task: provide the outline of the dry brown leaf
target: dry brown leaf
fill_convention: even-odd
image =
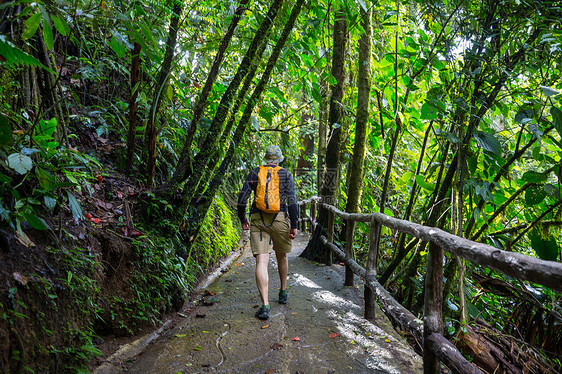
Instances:
[[[22,275],[17,272],[14,272],[13,274],[13,278],[21,284],[25,286],[28,282],[28,278]]]

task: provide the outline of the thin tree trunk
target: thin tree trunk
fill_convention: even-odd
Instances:
[[[327,116],[328,112],[327,107],[327,99],[326,101],[327,93],[326,82],[323,82],[320,88],[321,96],[321,102],[319,106],[318,136],[318,145],[317,168],[317,194],[321,195],[322,188],[325,174],[325,160],[327,140]]]
[[[322,197],[324,202],[333,205],[337,205],[336,199],[339,187],[340,176],[339,169],[340,164],[341,144],[342,123],[343,117],[342,102],[344,93],[345,79],[345,59],[347,39],[347,25],[345,13],[343,5],[336,11],[335,16],[333,34],[333,50],[331,74],[335,78],[337,83],[333,88],[330,103],[329,119],[330,135],[326,150],[326,172],[322,189]],[[329,212],[323,207],[319,210],[318,225],[315,233],[305,249],[300,256],[313,260],[317,259],[328,260],[328,255],[330,251],[326,250],[320,241],[320,236],[322,232],[327,226],[329,218]]]
[[[137,101],[139,90],[138,84],[140,81],[140,66],[141,58],[140,60],[141,47],[139,43],[135,41],[132,56],[130,76],[130,84],[131,92],[129,100],[129,125],[127,141],[127,149],[126,170],[128,174],[132,173],[134,160],[136,137],[136,130],[138,123],[138,105]]]
[[[372,38],[371,13],[371,9],[367,2],[368,11],[366,12],[361,9],[362,25],[364,32],[359,41],[358,97],[356,121],[355,134],[355,142],[353,150],[353,156],[350,169],[347,176],[350,176],[347,194],[346,212],[353,213],[358,212],[361,199],[361,194],[363,186],[364,168],[364,164],[366,153],[366,143],[367,125],[369,117],[369,108],[371,84],[371,42]],[[352,269],[346,266],[345,286],[353,286],[354,280]],[[355,221],[347,221],[346,228],[347,237],[353,239],[355,225]],[[346,242],[346,254],[354,258],[352,239]],[[364,292],[372,294],[371,290],[366,287]]]
[[[268,60],[267,65],[260,79],[246,105],[237,127],[234,135],[232,139],[232,143],[228,148],[224,157],[218,169],[214,172],[204,197],[200,199],[200,203],[195,207],[197,211],[194,222],[190,222],[189,229],[186,233],[188,237],[194,239],[185,244],[189,247],[197,236],[202,223],[214,197],[221,185],[234,157],[234,154],[239,144],[242,140],[251,118],[252,113],[260,97],[268,83],[281,51],[285,44],[287,39],[293,28],[297,18],[300,13],[305,0],[298,0],[294,5],[288,20],[285,24],[281,35],[271,55]],[[231,120],[235,117],[233,112]]]
[[[155,176],[156,162],[156,155],[157,137],[159,131],[156,124],[163,91],[168,82],[171,71],[171,67],[174,56],[174,51],[176,46],[181,16],[183,9],[183,1],[179,0],[174,0],[174,5],[172,9],[172,14],[170,20],[170,25],[164,59],[161,68],[159,72],[151,106],[147,126],[145,132],[145,136],[147,143],[148,158],[147,161],[147,184],[152,185]]]
[[[165,189],[175,189],[177,185],[186,179],[188,170],[190,170],[190,156],[191,146],[200,120],[205,110],[209,103],[208,98],[214,84],[218,75],[220,66],[223,61],[225,53],[232,38],[243,13],[246,11],[249,0],[241,0],[240,4],[234,14],[228,30],[220,44],[212,66],[193,112],[193,117],[185,139],[179,162],[173,176],[166,185]]]
[[[251,64],[255,57],[260,45],[266,40],[277,14],[283,3],[283,0],[276,0],[272,4],[266,16],[263,20],[252,41],[240,65],[236,74],[223,95],[217,111],[215,115],[200,152],[195,157],[194,164],[197,165],[188,179],[182,194],[182,201],[179,208],[176,211],[176,219],[181,221],[186,210],[191,202],[204,175],[206,167],[213,158],[223,131],[223,125],[229,115],[232,104],[241,83],[251,69]],[[187,162],[187,160],[182,160],[182,162]]]

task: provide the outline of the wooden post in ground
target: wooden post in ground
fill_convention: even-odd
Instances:
[[[442,313],[443,266],[443,249],[430,241],[427,262],[427,270],[425,282],[424,315],[424,335],[423,358],[424,374],[440,374],[440,362],[437,356],[432,350],[428,338],[431,334],[436,333],[442,335],[443,330]]]
[[[351,259],[355,259],[354,252],[353,243],[354,235],[355,221],[351,219],[347,219],[346,226],[346,239],[345,252],[347,257]],[[350,267],[346,265],[345,270],[345,279],[344,286],[354,286],[354,274]]]
[[[315,200],[313,200],[311,201],[310,212],[310,216],[311,222],[310,229],[310,233],[313,233],[314,229],[314,222],[316,222],[316,216],[317,204]]]
[[[330,210],[327,211],[328,216],[328,220],[327,235],[328,242],[333,242],[334,232],[334,223],[335,217],[334,213]],[[332,255],[332,251],[327,249],[326,254],[326,260],[325,262],[327,266],[331,266],[333,263]]]
[[[366,266],[366,280],[364,289],[365,309],[365,319],[372,321],[375,319],[375,292],[367,285],[370,280],[376,281],[376,267],[378,256],[378,233],[380,233],[379,226],[380,224],[374,220],[370,223],[369,238],[369,248]]]

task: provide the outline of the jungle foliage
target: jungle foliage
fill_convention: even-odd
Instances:
[[[261,162],[264,147],[275,142],[283,148],[286,166],[295,176],[300,198],[319,193],[348,211],[381,212],[402,219],[438,227],[467,238],[550,261],[561,261],[560,230],[562,223],[562,7],[555,0],[329,1],[119,1],[75,1],[10,1],[0,4],[0,212],[2,236],[28,246],[33,229],[49,233],[61,245],[65,232],[61,217],[67,213],[76,224],[85,224],[85,197],[94,195],[100,177],[118,169],[139,192],[131,212],[147,237],[136,249],[141,262],[146,251],[156,251],[165,258],[161,274],[171,274],[155,297],[172,306],[176,291],[194,278],[174,279],[175,268],[191,258],[203,270],[225,252],[212,252],[215,228],[219,227],[230,247],[237,236],[223,221],[212,221],[234,207],[237,192],[247,171]],[[539,285],[525,284],[447,257],[445,267],[445,325],[449,337],[460,339],[478,319],[513,337],[519,345],[539,347],[553,369],[562,366],[562,295]],[[421,315],[426,245],[382,228],[379,236],[378,278],[413,312]],[[366,227],[346,228],[344,222],[336,222],[336,241],[345,246],[345,230],[355,232],[355,256],[365,262],[367,244]],[[167,307],[160,304],[141,318],[153,319]],[[324,258],[323,248],[310,246],[309,258]],[[123,216],[121,224],[129,226],[130,217]],[[365,58],[365,37],[371,42]]]

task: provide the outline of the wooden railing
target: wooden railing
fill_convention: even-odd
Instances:
[[[366,285],[377,298],[383,311],[400,329],[410,332],[423,347],[424,373],[439,373],[439,360],[455,373],[483,373],[480,369],[465,359],[455,346],[441,334],[442,324],[443,250],[487,268],[499,271],[512,277],[544,285],[554,290],[562,291],[562,263],[547,261],[516,253],[504,251],[488,245],[471,241],[451,234],[437,228],[424,226],[411,222],[390,217],[381,213],[365,214],[352,214],[340,211],[333,206],[322,203],[320,198],[315,197],[299,202],[301,230],[305,231],[307,222],[312,233],[316,227],[316,216],[318,205],[328,210],[329,218],[325,236],[321,236],[320,240],[332,253],[349,267],[353,272],[364,280]],[[392,297],[376,279],[376,225],[382,225],[417,238],[429,243],[429,251],[425,286],[424,313],[423,321],[418,319]],[[370,223],[369,250],[366,270],[333,243],[333,225],[335,215],[346,221]],[[365,317],[370,319],[374,318],[374,300],[365,299]],[[311,214],[305,214],[308,208]],[[349,248],[352,243],[346,243]]]

